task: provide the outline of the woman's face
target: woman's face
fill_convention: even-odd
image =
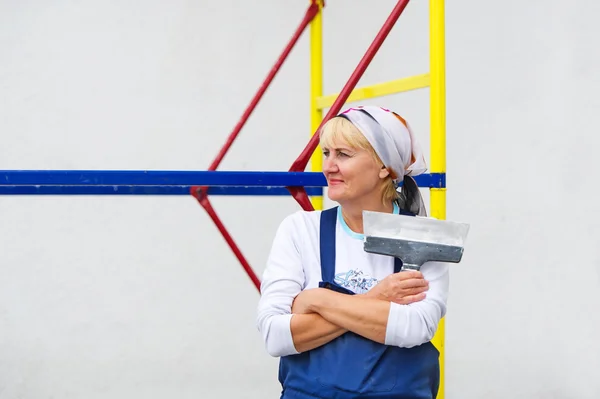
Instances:
[[[377,163],[374,157],[367,150],[354,148],[350,147],[346,142],[334,142],[331,148],[323,148],[323,152],[325,156],[323,167],[323,171],[328,183],[328,195],[330,199],[341,204],[345,202],[365,199],[371,196],[381,197],[381,189],[382,179],[388,175],[387,170]]]

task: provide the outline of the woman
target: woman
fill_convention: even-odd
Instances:
[[[328,185],[328,196],[340,206],[324,211],[299,211],[285,218],[277,231],[262,281],[257,321],[269,355],[280,357],[279,380],[283,386],[282,398],[436,398],[439,382],[439,352],[430,342],[441,318],[445,315],[448,286],[448,264],[428,261],[419,271],[400,271],[401,261],[388,256],[366,253],[363,248],[362,210],[425,216],[427,214],[418,188],[412,177],[426,171],[425,160],[406,121],[398,115],[380,107],[366,106],[349,109],[325,123],[320,132],[320,142],[325,157],[323,169]],[[399,182],[404,185],[398,193]]]

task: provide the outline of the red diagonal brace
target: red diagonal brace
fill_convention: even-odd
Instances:
[[[338,96],[314,134],[305,148],[290,168],[289,171],[294,172],[299,172],[304,171],[311,156],[314,152],[318,144],[319,138],[317,133],[325,122],[331,118],[339,112],[369,65],[391,30],[409,2],[409,0],[400,0],[394,8],[356,68]],[[287,187],[291,194],[301,206],[305,210],[309,211],[314,210],[304,187]]]
[[[196,197],[201,205],[207,212],[219,230],[246,272],[257,289],[260,289],[260,281],[250,265],[243,255],[231,236],[223,224],[210,203],[207,196],[201,196],[200,198]]]
[[[263,96],[293,48],[308,25],[319,11],[319,7],[314,1],[308,8],[302,21],[273,67],[255,95],[251,102],[244,112],[240,120],[228,138],[225,144],[209,168],[208,171],[216,170],[218,166],[236,138]]]
[[[315,0],[313,0],[299,26],[286,46],[248,106],[240,119],[228,137],[226,142],[217,155],[207,170],[212,171],[217,169],[236,138],[263,96],[305,29],[319,11],[319,6]],[[196,187],[191,187],[190,192],[207,212],[240,262],[256,288],[260,291],[260,281],[216,213],[208,198],[208,187]]]

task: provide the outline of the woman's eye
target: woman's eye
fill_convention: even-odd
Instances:
[[[323,155],[327,157],[328,155],[329,157],[329,151],[323,151]]]
[[[343,152],[339,152],[336,154],[340,157],[348,157],[349,155]]]

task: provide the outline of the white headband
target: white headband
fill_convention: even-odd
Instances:
[[[408,123],[404,124],[395,114],[386,109],[375,106],[360,106],[350,108],[339,115],[347,118],[353,125],[357,127],[370,143],[386,167],[391,168],[396,174],[398,178],[393,181],[397,184],[403,180],[404,176],[416,176],[423,173],[428,169],[423,153],[414,136]]]

